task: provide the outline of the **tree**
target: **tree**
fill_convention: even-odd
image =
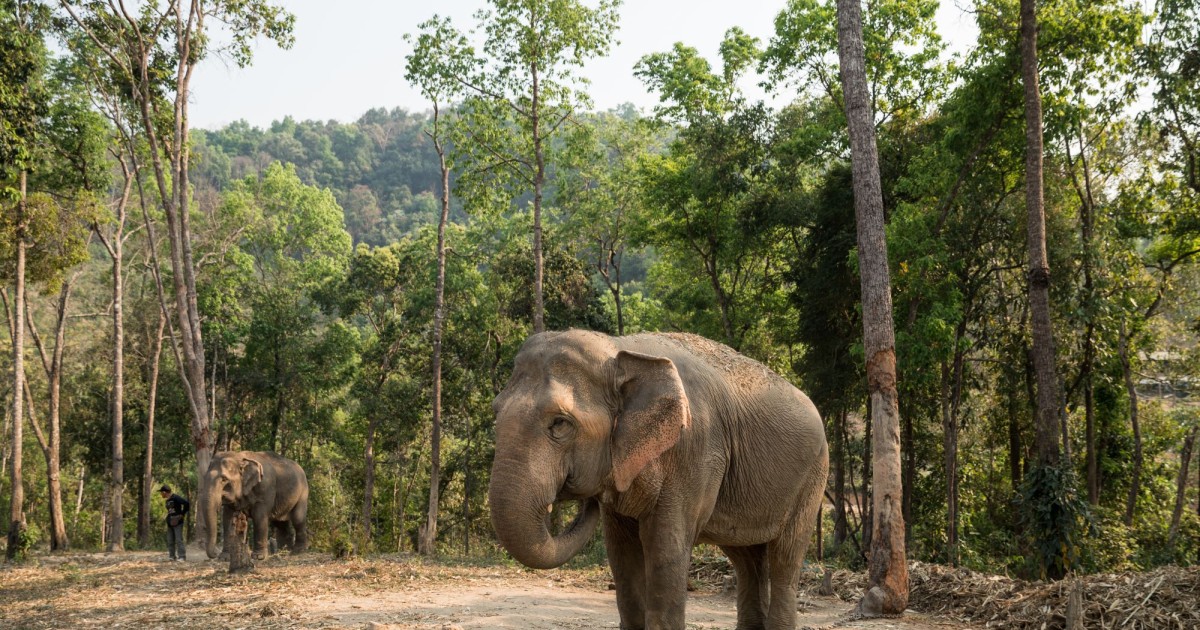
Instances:
[[[532,194],[532,254],[534,261],[534,305],[532,320],[534,333],[545,330],[543,237],[543,209],[555,138],[571,125],[578,109],[589,104],[582,87],[587,83],[574,72],[589,59],[606,54],[616,29],[618,0],[599,0],[593,9],[579,0],[491,0],[492,9],[479,11],[475,16],[486,37],[481,54],[460,42],[446,41],[445,58],[438,62],[443,69],[455,71],[442,79],[458,84],[458,94],[470,99],[462,114],[463,141],[455,143],[456,159],[465,169],[459,196],[480,209],[501,199],[506,205],[526,194]],[[436,18],[424,24],[422,29],[442,29],[448,34],[453,30],[448,23]]]
[[[114,73],[124,81],[149,146],[149,155],[161,207],[166,217],[179,340],[184,360],[179,365],[192,415],[191,434],[197,465],[197,479],[204,479],[214,444],[206,386],[205,355],[199,307],[197,301],[196,262],[192,253],[189,120],[190,84],[195,68],[214,47],[210,32],[212,22],[222,25],[233,39],[229,51],[237,63],[244,67],[251,62],[253,40],[262,35],[284,47],[291,46],[294,16],[264,0],[231,3],[218,0],[202,0],[185,4],[180,0],[157,0],[143,4],[137,14],[111,5],[62,0],[58,2],[75,24],[114,66]],[[208,524],[199,519],[195,534],[201,538]]]
[[[433,107],[431,127],[425,131],[437,154],[441,179],[441,210],[438,221],[436,254],[437,264],[432,340],[432,384],[431,403],[432,407],[430,489],[426,519],[420,528],[418,551],[423,555],[430,556],[436,555],[436,547],[441,460],[442,396],[442,338],[445,321],[446,226],[449,219],[451,164],[447,161],[446,131],[441,106],[447,98],[455,93],[456,84],[448,79],[464,68],[453,67],[456,57],[447,53],[446,47],[461,49],[466,47],[465,39],[453,30],[448,21],[435,21],[424,23],[414,53],[407,58],[406,80],[417,85]]]
[[[892,313],[891,289],[884,224],[883,203],[872,111],[866,78],[860,0],[838,0],[838,44],[841,79],[850,138],[863,317],[864,343],[872,428],[873,494],[872,539],[869,566],[869,591],[858,604],[858,611],[864,615],[902,614],[908,601],[908,579],[905,550],[899,434],[900,423],[896,385],[896,363]]]
[[[1043,182],[1042,105],[1038,78],[1037,27],[1036,0],[1020,0],[1021,27],[1021,69],[1024,91],[1026,134],[1026,161],[1025,176],[1027,217],[1028,287],[1031,310],[1032,342],[1031,350],[1037,382],[1037,449],[1039,466],[1058,467],[1061,452],[1058,428],[1059,389],[1055,366],[1054,342],[1049,303],[1050,270],[1047,255]]]
[[[670,52],[647,55],[635,66],[635,74],[659,94],[661,105],[656,108],[659,119],[685,125],[665,156],[646,156],[640,165],[644,206],[657,209],[635,224],[632,236],[637,245],[653,245],[665,260],[659,271],[679,274],[665,278],[675,294],[668,299],[678,310],[690,310],[688,328],[721,340],[732,347],[746,352],[745,341],[761,321],[758,306],[772,290],[772,280],[782,261],[771,246],[778,243],[775,232],[759,228],[754,201],[770,169],[767,150],[773,119],[765,104],[748,102],[738,85],[759,59],[758,41],[737,27],[727,31],[720,47],[722,65],[718,72],[694,48],[677,43]],[[679,280],[702,273],[708,287]]]
[[[41,5],[15,0],[7,0],[0,15],[0,50],[3,54],[0,64],[0,109],[5,113],[0,129],[0,163],[4,201],[15,205],[6,232],[12,247],[13,271],[14,322],[12,328],[13,377],[12,404],[13,433],[10,476],[12,487],[6,555],[10,561],[15,559],[24,547],[23,533],[26,529],[22,472],[23,419],[25,415],[25,380],[24,355],[26,262],[29,201],[27,194],[28,170],[46,103],[43,76],[46,54],[40,28],[46,17]]]

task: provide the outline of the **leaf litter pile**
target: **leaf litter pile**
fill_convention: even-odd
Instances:
[[[1082,627],[1089,629],[1124,629],[1200,630],[1200,567],[1163,567],[1147,572],[1090,575],[1058,582],[1033,582],[938,565],[915,562],[910,565],[910,608],[938,618],[949,619],[996,628],[1023,630],[1066,628],[1066,613],[1071,592],[1077,585],[1082,597]],[[865,574],[841,570],[834,572],[832,583],[836,595],[845,601],[855,601],[862,596],[867,582]],[[816,593],[820,587],[821,575],[805,571],[801,578],[801,592]]]

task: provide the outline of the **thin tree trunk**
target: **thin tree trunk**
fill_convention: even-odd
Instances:
[[[1134,439],[1134,452],[1132,473],[1130,485],[1127,497],[1123,521],[1126,526],[1132,525],[1136,510],[1137,499],[1140,492],[1140,484],[1143,465],[1143,446],[1140,428],[1138,397],[1133,376],[1129,346],[1129,336],[1125,327],[1125,322],[1121,321],[1118,343],[1118,355],[1121,363],[1124,380],[1129,401],[1129,409],[1130,421]]]
[[[542,214],[543,190],[545,179],[545,158],[540,123],[540,79],[537,65],[533,63],[530,67],[531,75],[531,119],[532,137],[536,169],[534,177],[534,195],[533,202],[534,210],[533,243],[535,268],[534,287],[534,302],[533,325],[535,333],[545,332],[544,313],[544,268]]]
[[[124,180],[123,193],[117,204],[115,225],[110,239],[104,236],[97,224],[92,229],[100,238],[111,259],[113,284],[112,291],[113,368],[110,400],[112,445],[110,482],[112,486],[109,496],[111,501],[110,510],[112,529],[107,548],[108,553],[124,551],[124,515],[123,506],[124,484],[123,424],[124,416],[124,394],[123,247],[127,203],[132,189],[133,177],[124,158],[119,153],[117,157],[122,169]]]
[[[7,538],[7,559],[13,561],[19,552],[21,536],[25,528],[23,481],[22,474],[22,456],[24,405],[24,360],[25,295],[26,244],[25,240],[26,220],[26,192],[27,174],[23,169],[19,176],[19,195],[15,220],[14,323],[12,339],[13,366],[12,439],[12,455],[10,461],[10,472],[11,490],[9,528]]]
[[[371,540],[372,530],[373,499],[375,476],[375,462],[374,443],[378,422],[376,413],[372,415],[368,423],[364,449],[364,500],[362,510],[361,534],[364,545]]]
[[[1083,311],[1087,320],[1083,337],[1083,354],[1079,378],[1083,388],[1085,419],[1086,478],[1089,503],[1094,506],[1099,504],[1099,468],[1096,438],[1093,377],[1095,358],[1095,346],[1096,314],[1093,304],[1096,298],[1093,273],[1094,261],[1094,204],[1090,170],[1087,158],[1082,127],[1079,126],[1079,156],[1083,172],[1082,186],[1074,170],[1074,161],[1071,157],[1069,139],[1066,144],[1067,155],[1072,167],[1070,171],[1073,183],[1080,201],[1080,211],[1081,265],[1084,279],[1082,288],[1084,305]],[[1065,454],[1070,462],[1069,441],[1064,441]]]
[[[947,513],[946,528],[946,551],[948,563],[952,566],[957,566],[957,526],[958,522],[957,452],[958,445],[957,420],[951,409],[950,394],[951,369],[943,364],[942,377],[943,381],[941,406],[942,410],[943,445]]]
[[[55,335],[55,346],[48,360],[43,343],[31,317],[27,314],[27,325],[42,358],[48,384],[49,411],[48,416],[48,436],[43,449],[47,465],[49,500],[51,550],[65,550],[70,546],[66,529],[61,486],[61,386],[67,317],[67,311],[73,287],[78,274],[74,273],[63,281],[56,310]],[[30,410],[33,403],[29,401]]]
[[[858,605],[858,612],[870,616],[904,613],[908,600],[908,575],[905,554],[899,412],[896,385],[896,361],[882,195],[871,100],[866,81],[860,0],[837,0],[839,59],[851,147],[852,168],[861,282],[866,370],[871,408],[873,466],[872,487],[873,518],[868,590]]]
[[[901,420],[903,427],[903,436],[901,446],[904,453],[902,474],[903,510],[903,516],[905,524],[905,539],[906,545],[912,540],[912,499],[917,467],[914,444],[914,424],[911,417],[906,415]]]
[[[154,338],[150,368],[147,415],[147,429],[145,453],[143,462],[142,487],[139,505],[138,534],[139,548],[144,549],[149,547],[150,529],[151,497],[153,493],[153,455],[157,391],[159,376],[161,356],[167,319],[160,309],[157,330]]]
[[[1028,285],[1032,330],[1032,351],[1037,387],[1037,421],[1036,426],[1038,462],[1042,466],[1058,466],[1060,458],[1060,435],[1058,404],[1058,385],[1055,367],[1055,353],[1049,301],[1050,269],[1048,263],[1043,192],[1043,156],[1042,109],[1038,70],[1036,0],[1020,0],[1021,25],[1020,29],[1026,125],[1026,181],[1028,268]]]
[[[1179,530],[1181,518],[1184,506],[1187,487],[1189,480],[1189,467],[1193,449],[1200,427],[1193,427],[1185,438],[1180,455],[1180,469],[1177,477],[1175,502],[1168,534],[1169,540],[1173,542],[1177,537]]]
[[[81,462],[80,467],[80,472],[76,492],[75,510],[72,523],[72,530],[77,532],[78,524],[78,520],[82,507],[83,497],[86,475],[86,469]]]
[[[1085,358],[1085,368],[1086,372],[1083,377],[1086,435],[1086,452],[1087,484],[1088,500],[1091,505],[1095,506],[1099,504],[1100,494],[1099,456],[1096,431],[1094,393],[1094,385],[1092,381],[1092,367],[1090,358]],[[1091,353],[1092,342],[1089,324],[1086,355]]]
[[[834,498],[834,547],[839,550],[845,542],[847,537],[847,522],[845,488],[846,480],[846,411],[840,408],[834,416],[835,427],[832,451],[834,486],[833,492]]]
[[[446,260],[445,232],[449,214],[450,190],[449,170],[440,136],[440,110],[435,100],[433,121],[434,131],[431,135],[439,160],[442,187],[441,210],[438,227],[437,250],[437,270],[433,338],[431,407],[432,411],[430,490],[426,520],[420,529],[419,552],[426,556],[435,556],[437,551],[436,544],[439,506],[441,417],[442,339],[445,318],[444,303]],[[540,249],[540,224],[536,227],[535,238]],[[539,153],[539,182],[542,169]],[[539,284],[539,310],[541,309]],[[540,270],[537,281],[541,281]],[[538,254],[540,266],[540,250]]]

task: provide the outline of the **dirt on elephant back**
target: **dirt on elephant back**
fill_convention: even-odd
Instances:
[[[260,562],[252,574],[228,575],[227,564],[207,560],[202,552],[192,548],[187,562],[167,562],[165,553],[83,554],[44,555],[21,565],[0,565],[0,628],[243,628],[464,629],[507,628],[618,628],[618,620],[610,574],[603,568],[533,571],[512,566],[430,562],[402,555],[336,561],[327,554],[282,555]],[[804,587],[798,601],[801,627],[923,630],[971,627],[956,621],[939,621],[916,613],[900,619],[850,620],[847,616],[852,604],[838,597],[815,597],[815,591]],[[736,618],[734,595],[723,592],[715,572],[706,580],[699,562],[687,609],[688,629],[734,629]]]

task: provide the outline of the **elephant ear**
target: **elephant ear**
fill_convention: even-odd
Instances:
[[[611,447],[614,483],[619,492],[625,492],[645,467],[677,442],[684,428],[690,425],[689,403],[674,362],[667,358],[625,351],[620,351],[616,358],[616,385],[621,407],[615,422]]]
[[[260,462],[247,458],[241,463],[242,487],[242,495],[249,495],[252,490],[263,478],[263,468]]]

